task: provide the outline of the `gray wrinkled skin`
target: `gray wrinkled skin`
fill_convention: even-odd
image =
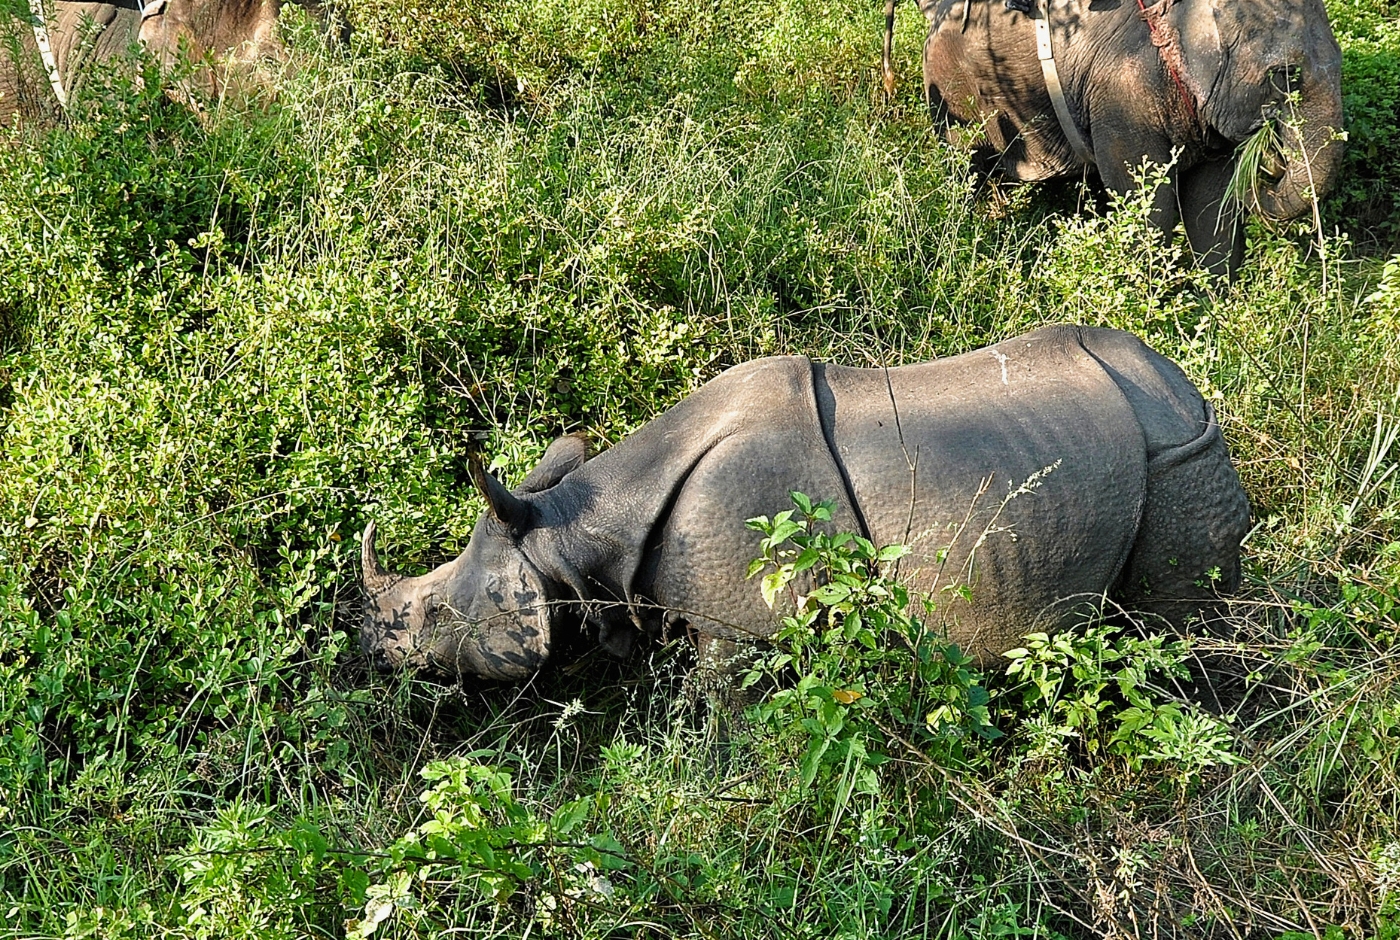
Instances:
[[[405,666],[500,679],[526,678],[547,661],[563,610],[579,609],[607,649],[624,654],[641,637],[686,632],[696,640],[704,664],[770,635],[776,620],[745,571],[759,540],[744,520],[788,508],[790,490],[838,500],[834,527],[912,546],[900,574],[915,590],[933,595],[951,639],[985,660],[1007,650],[1029,631],[1048,630],[1109,600],[1183,629],[1239,584],[1239,549],[1250,511],[1211,410],[1180,369],[1125,332],[1058,325],[953,358],[883,371],[814,364],[801,356],[761,359],[729,370],[609,450],[588,461],[582,438],[563,437],[514,493],[477,468],[476,477],[490,504],[461,557],[419,578],[402,578],[383,570],[374,552],[372,524],[363,547],[367,602],[362,644],[382,668]],[[970,600],[944,588],[970,586]]]
[[[193,86],[174,90],[177,97],[188,99],[191,91],[214,97],[256,79],[256,66],[265,61],[280,61],[286,56],[278,30],[279,0],[168,0],[159,12],[142,19],[136,0],[126,0],[121,4],[44,0],[49,42],[70,101],[79,93],[97,64],[120,58],[137,41],[167,68],[182,54],[201,66],[192,76]],[[0,124],[9,124],[18,116],[30,121],[54,118],[60,107],[48,78],[29,22],[0,16]],[[17,41],[18,57],[11,56],[10,39]]]
[[[1182,219],[1193,250],[1203,265],[1217,272],[1234,272],[1243,256],[1243,228],[1239,212],[1221,206],[1234,166],[1234,148],[1270,120],[1278,122],[1280,142],[1249,197],[1249,208],[1275,220],[1293,219],[1310,211],[1312,197],[1325,195],[1337,178],[1342,156],[1341,55],[1321,0],[1281,3],[1258,0],[1167,0],[1158,39],[1169,39],[1163,54],[1153,43],[1135,0],[1053,0],[1051,19],[1054,54],[1070,113],[1092,151],[1100,177],[1111,192],[1128,193],[1137,187],[1132,173],[1146,160],[1165,166],[1177,155],[1170,182],[1156,193],[1153,221],[1167,233]],[[1033,20],[995,0],[919,0],[931,27],[923,52],[924,86],[937,121],[950,117],[985,127],[990,150],[982,155],[987,167],[1013,180],[1028,181],[1080,174],[1085,164],[1073,153],[1056,117],[1039,60]],[[1169,76],[1162,59],[1174,61],[1182,86]],[[1183,105],[1183,87],[1196,113]]]

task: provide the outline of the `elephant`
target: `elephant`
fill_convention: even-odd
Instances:
[[[252,72],[252,67],[266,59],[280,60],[285,55],[278,31],[279,0],[148,0],[117,0],[111,3],[62,0],[27,0],[30,17],[0,18],[0,120],[0,124],[12,123],[17,116],[31,121],[61,113],[83,85],[95,63],[118,59],[137,41],[167,69],[183,55],[202,66],[194,73],[194,86],[207,95],[219,95]],[[177,93],[188,99],[189,87]],[[41,40],[49,47],[46,54],[39,45]]]
[[[1243,259],[1245,210],[1282,222],[1306,214],[1335,183],[1343,155],[1341,55],[1321,0],[1278,3],[1250,0],[981,0],[919,0],[930,27],[922,56],[924,89],[935,123],[949,127],[949,118],[982,126],[985,138],[975,156],[981,170],[1014,181],[1037,181],[1079,174],[1093,166],[1108,191],[1121,195],[1136,191],[1143,161],[1170,168],[1168,180],[1154,192],[1151,223],[1169,235],[1180,219],[1197,262],[1212,273],[1235,275]],[[887,87],[892,79],[890,53],[894,0],[887,0],[884,66]],[[1257,149],[1238,178],[1243,143],[1257,136]]]
[[[1128,333],[1102,328],[1052,326],[960,356],[888,369],[843,368],[794,355],[759,359],[729,369],[613,447],[589,459],[582,437],[560,438],[513,492],[471,460],[472,476],[488,505],[459,557],[417,578],[391,573],[379,560],[371,521],[362,540],[363,648],[378,669],[420,668],[450,676],[519,681],[540,669],[567,630],[585,627],[605,649],[622,656],[648,638],[691,636],[700,666],[719,669],[772,636],[778,617],[746,574],[760,539],[745,521],[784,508],[792,491],[835,499],[831,526],[881,544],[906,544],[900,576],[914,592],[936,598],[938,622],[951,641],[985,664],[1031,631],[1054,630],[1107,603],[1180,628],[1216,614],[1222,595],[1236,589],[1250,510],[1211,407],[1179,368]]]

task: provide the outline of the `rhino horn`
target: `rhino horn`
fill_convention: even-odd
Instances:
[[[377,556],[374,543],[376,530],[375,523],[371,520],[367,524],[362,537],[362,579],[366,594],[370,597],[378,596],[398,582],[402,578],[387,571],[381,564]]]
[[[486,470],[474,454],[468,457],[469,470],[472,480],[485,498],[494,517],[513,531],[519,532],[529,527],[532,516],[532,508],[528,503],[515,496],[493,475]]]

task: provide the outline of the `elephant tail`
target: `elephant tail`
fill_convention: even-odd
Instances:
[[[895,14],[897,0],[886,0],[885,7],[885,27],[882,50],[882,76],[884,89],[887,96],[893,97],[896,86],[896,81],[892,61]]]

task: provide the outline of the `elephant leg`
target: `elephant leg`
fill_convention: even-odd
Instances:
[[[952,118],[945,101],[939,89],[926,79],[925,84],[925,93],[932,125],[946,136],[952,123]]]
[[[946,136],[952,121],[952,116],[946,104],[935,75],[933,47],[936,39],[935,33],[931,31],[926,38],[922,54],[923,80],[925,96],[933,126]]]
[[[1187,238],[1198,265],[1215,275],[1225,275],[1233,280],[1243,260],[1245,244],[1243,216],[1238,207],[1227,207],[1225,197],[1234,168],[1233,160],[1217,160],[1193,168],[1182,175],[1180,190],[1181,211]]]
[[[1172,160],[1172,154],[1165,141],[1152,141],[1147,145],[1133,143],[1134,138],[1130,131],[1120,134],[1107,132],[1109,127],[1120,126],[1131,129],[1132,125],[1128,115],[1120,122],[1109,120],[1095,125],[1095,158],[1102,181],[1110,192],[1122,196],[1139,189],[1137,176],[1142,173],[1145,161],[1158,166],[1168,166]],[[1153,193],[1149,219],[1152,226],[1169,238],[1179,219],[1177,196],[1177,171],[1172,167],[1166,179]]]

